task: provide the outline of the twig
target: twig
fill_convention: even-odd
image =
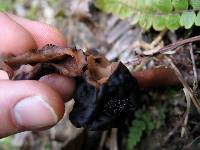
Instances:
[[[182,119],[181,121],[177,121],[176,124],[176,126],[164,137],[162,143],[160,144],[165,145],[168,141],[177,131],[180,127],[182,123]]]
[[[106,138],[108,131],[104,131],[102,134],[99,146],[98,150],[103,150],[103,148]]]
[[[194,80],[193,85],[193,89],[195,92],[196,88],[197,90],[198,84],[197,71],[195,61],[193,50],[192,43],[190,43],[190,53],[193,67]]]
[[[117,139],[117,128],[112,128],[110,140],[109,145],[109,149],[112,150],[118,150]]]
[[[194,142],[196,142],[199,138],[200,140],[200,136],[199,136],[195,138],[191,143],[184,147],[186,148],[190,148]]]
[[[142,55],[147,56],[153,56],[155,52],[156,54],[157,52],[157,51],[161,50],[159,49],[163,47],[164,43],[162,42],[160,42],[157,46],[152,48],[149,50],[147,50],[142,52]]]
[[[165,29],[161,32],[160,32],[158,36],[154,39],[150,45],[151,47],[155,47],[161,40],[168,30],[169,29]]]
[[[122,62],[126,65],[130,65],[129,64],[135,65],[139,65],[144,58],[145,60],[145,57],[136,57],[136,58],[128,60],[129,61]]]
[[[143,41],[136,41],[132,46],[132,48],[135,48],[140,47],[144,49],[145,50],[142,54],[144,53],[144,55],[151,55],[152,53],[156,53],[159,49],[163,47],[163,42],[159,43],[165,34],[168,30],[166,29],[164,30],[157,35],[156,37],[150,44]]]
[[[143,41],[137,40],[139,41],[135,41],[131,46],[132,49],[138,48],[142,48],[146,50],[152,49],[152,48],[149,43]]]
[[[197,42],[195,41],[200,41],[200,36],[194,36],[196,37],[192,37],[184,40],[180,40],[174,43],[159,49],[159,50],[154,53],[150,55],[149,56],[161,54],[173,49],[174,49],[182,45],[184,45],[188,43]]]
[[[179,71],[175,65],[169,57],[165,56],[165,59],[169,62],[172,67],[172,68],[175,72],[175,73],[182,84],[184,88],[186,88],[188,91],[188,93],[190,97],[198,112],[200,113],[200,103],[199,101],[193,93],[193,92],[192,90],[184,79]]]
[[[196,37],[192,37],[184,40],[180,40],[174,43],[158,49],[151,50],[151,52],[146,53],[148,52],[146,52],[140,55],[140,56],[136,61],[135,58],[132,62],[132,60],[127,61],[129,62],[124,62],[128,64],[129,63],[133,63],[131,62],[137,63],[135,62],[140,62],[146,57],[151,57],[157,55],[162,54],[168,51],[175,49],[177,50],[176,51],[179,49],[176,49],[177,47],[190,43],[200,41],[200,36],[194,36]],[[141,45],[137,43],[136,45],[138,45],[135,47],[142,47],[143,44],[141,44]],[[145,47],[148,46],[147,48],[149,48],[152,47],[147,44],[145,44]]]
[[[186,98],[187,106],[185,117],[182,129],[181,130],[181,137],[183,137],[186,131],[186,127],[188,122],[189,115],[191,103],[191,100],[187,89],[185,88],[183,88],[183,90],[185,94]]]
[[[151,60],[147,57],[148,58],[143,59],[140,63],[141,64],[137,65],[134,69],[134,72],[140,71],[143,66],[148,62]]]

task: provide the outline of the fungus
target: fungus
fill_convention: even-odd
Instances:
[[[126,66],[119,62],[110,63],[103,55],[89,51],[84,53],[82,50],[78,50],[75,48],[62,48],[52,45],[48,45],[39,50],[35,50],[18,56],[5,56],[0,58],[0,69],[8,72],[10,79],[15,80],[27,80],[29,79],[36,80],[45,75],[52,73],[58,73],[70,77],[74,77],[76,80],[76,88],[73,95],[75,102],[73,109],[70,114],[69,117],[73,124],[77,127],[84,127],[90,130],[103,130],[114,127],[117,127],[123,124],[128,117],[132,115],[137,108],[139,103],[138,97],[139,95],[139,87],[138,82],[143,83],[141,74],[136,74],[132,75],[126,67]],[[153,76],[150,78],[145,78],[145,83],[154,84],[150,80],[157,78]],[[148,86],[148,84],[142,84],[142,86]]]
[[[69,116],[72,123],[79,127],[84,127],[90,130],[102,130],[114,127],[118,127],[123,124],[128,117],[133,114],[137,107],[138,102],[139,88],[136,80],[129,71],[121,62],[117,63],[107,64],[103,62],[96,62],[92,55],[88,59],[88,69],[82,77],[77,78],[77,86],[74,92],[74,97],[75,103],[72,111]]]
[[[78,50],[74,48],[61,48],[57,46],[49,44],[48,44],[41,49],[32,51],[33,52],[28,52],[18,56],[13,56],[1,57],[0,65],[0,69],[2,69],[8,72],[10,76],[11,79],[16,80],[29,80],[27,79],[37,80],[41,77],[48,74],[53,73],[58,73],[66,76],[73,77],[81,76],[84,70],[84,68],[87,64],[86,63],[86,57],[83,52],[82,50]],[[12,68],[16,71],[13,71],[9,68]]]

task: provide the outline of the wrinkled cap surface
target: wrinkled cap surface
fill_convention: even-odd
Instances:
[[[108,80],[97,88],[93,85],[87,82],[86,77],[84,76],[77,79],[77,86],[74,95],[75,104],[69,116],[73,124],[77,127],[84,127],[90,130],[103,130],[114,127],[117,127],[123,124],[128,117],[133,114],[137,107],[138,100],[139,90],[138,84],[136,80],[131,74],[127,68],[120,62],[116,68],[109,77]]]

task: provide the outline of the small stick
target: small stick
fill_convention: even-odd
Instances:
[[[197,42],[195,41],[200,41],[200,35],[198,36],[192,37],[184,40],[180,40],[174,43],[159,49],[159,50],[149,55],[145,55],[147,56],[151,56],[161,54],[173,49],[174,49],[182,45],[184,45],[188,43]]]
[[[192,90],[184,79],[179,71],[175,65],[169,57],[165,56],[165,59],[169,62],[172,67],[172,68],[175,72],[175,73],[182,84],[184,88],[186,88],[188,91],[188,93],[190,97],[198,112],[200,113],[200,103],[196,96],[194,95]]]
[[[190,148],[194,142],[195,142],[200,139],[200,136],[197,136],[193,141],[186,146],[184,147],[186,148]]]
[[[160,144],[165,145],[168,141],[177,131],[181,126],[182,120],[178,121],[177,121],[175,126],[163,139],[162,143]]]
[[[99,146],[98,150],[103,150],[104,142],[105,144],[106,137],[108,133],[108,131],[104,131],[102,134]]]
[[[110,150],[118,150],[117,138],[117,134],[118,130],[117,128],[112,128],[111,133],[110,141],[110,145],[109,146]]]
[[[192,43],[190,43],[190,53],[193,67],[194,80],[193,87],[194,92],[197,88],[198,86],[198,84],[197,71],[195,61],[193,50]]]
[[[169,29],[164,29],[163,31],[159,33],[157,37],[154,39],[150,45],[151,47],[155,47],[161,40],[168,30]]]
[[[191,103],[191,100],[187,89],[185,88],[183,88],[183,90],[185,94],[187,105],[187,107],[185,117],[183,124],[183,126],[181,130],[181,137],[183,137],[186,131],[186,127],[188,122],[189,115]]]

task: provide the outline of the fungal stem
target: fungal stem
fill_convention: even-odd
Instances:
[[[165,68],[163,67],[161,68],[156,68],[143,71],[133,72],[132,75],[137,79],[140,89],[143,89],[155,87],[175,86],[181,86],[181,84],[173,70],[169,68]]]

